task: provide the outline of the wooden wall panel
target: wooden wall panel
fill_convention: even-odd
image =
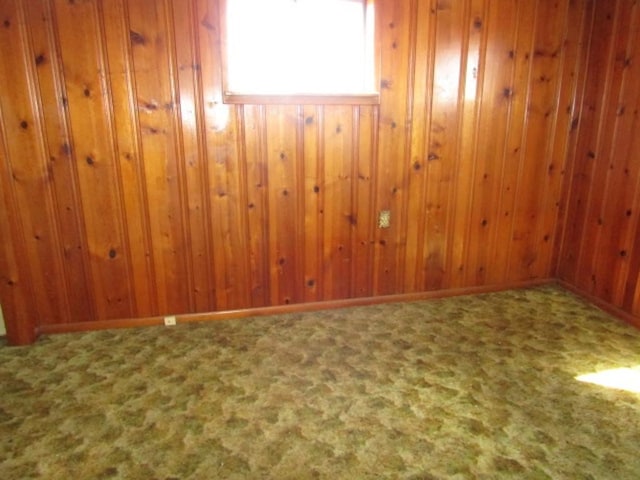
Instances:
[[[170,10],[166,1],[149,2],[131,1],[128,5],[132,63],[135,72],[134,79],[144,172],[149,205],[148,212],[160,312],[175,313],[192,309],[194,304],[192,278],[189,261],[191,246],[188,240],[185,191],[186,187],[184,156],[181,141],[178,96],[176,92],[174,47],[170,31]]]
[[[135,86],[133,80],[131,32],[126,4],[121,0],[112,2],[111,8],[104,10],[104,43],[108,63],[109,81],[112,100],[111,104],[113,126],[116,138],[114,147],[117,154],[118,173],[121,179],[127,248],[130,264],[130,272],[133,290],[132,295],[137,315],[144,316],[156,314],[158,309],[156,296],[157,286],[154,258],[146,253],[151,251],[151,232],[150,228],[148,195],[145,187],[145,177],[142,152],[141,135]]]
[[[251,307],[260,307],[270,305],[270,279],[268,255],[269,234],[268,215],[268,198],[267,191],[268,185],[266,156],[267,152],[266,135],[266,114],[264,106],[245,106],[243,110],[244,157],[246,162],[247,212],[246,216],[248,225],[247,240],[247,250],[243,253],[249,260],[250,282],[249,280]],[[307,285],[315,287],[317,273],[307,280]],[[317,220],[312,216],[307,222],[311,225],[318,225]],[[306,296],[304,300],[309,301],[318,300],[314,296]],[[310,156],[310,165],[313,165],[313,160]],[[309,272],[316,272],[312,267]]]
[[[202,88],[200,76],[200,56],[196,33],[198,26],[197,16],[193,3],[173,0],[167,6],[172,15],[173,30],[172,35],[175,47],[174,70],[174,87],[177,98],[174,114],[180,127],[179,132],[184,165],[184,204],[187,226],[187,240],[190,248],[187,259],[188,269],[191,273],[189,287],[192,291],[193,307],[197,312],[207,310],[211,305],[211,241],[208,220],[210,213],[207,188],[208,171],[205,152],[205,140],[203,119]]]
[[[355,219],[352,202],[353,179],[352,181],[353,165],[354,133],[353,108],[348,106],[327,106],[324,110],[322,140],[324,144],[323,179],[324,190],[323,215],[324,224],[323,237],[322,279],[324,298],[331,300],[352,297],[351,282],[352,236]]]
[[[15,181],[9,160],[9,153],[7,149],[8,138],[4,126],[5,122],[4,113],[0,108],[0,157],[0,172],[2,180],[0,184],[0,198],[4,204],[0,210],[0,232],[2,240],[0,250],[0,286],[3,305],[3,312],[9,312],[13,317],[7,317],[9,339],[13,342],[18,344],[32,342],[35,338],[35,330],[37,323],[38,313],[36,305],[33,301],[33,283],[31,277],[31,269],[28,263],[26,243],[24,236],[24,230],[18,213],[19,209],[14,192],[11,186],[11,180]],[[3,28],[11,28],[11,17],[5,16]],[[6,41],[7,36],[1,35],[0,41]]]
[[[547,278],[557,273],[585,288],[576,278],[596,274],[595,292],[631,309],[639,307],[640,292],[626,280],[640,275],[640,264],[634,255],[638,218],[637,167],[632,162],[638,91],[632,80],[638,20],[635,8],[629,1],[539,0],[528,2],[473,0],[376,0],[376,23],[380,36],[381,80],[379,105],[225,105],[222,99],[219,0],[83,0],[0,0],[0,80],[2,235],[8,237],[0,257],[1,296],[12,342],[24,342],[34,326],[244,308],[492,285]],[[588,230],[609,253],[606,261],[580,239]],[[379,210],[391,210],[391,227],[377,227]],[[595,227],[592,220],[604,215],[619,219]],[[596,176],[606,178],[606,193],[593,183]],[[621,158],[610,170],[606,157]],[[615,269],[605,268],[615,258]]]
[[[451,205],[448,253],[449,257],[445,275],[445,285],[456,288],[460,288],[466,285],[466,272],[470,269],[466,263],[469,250],[473,246],[469,243],[470,217],[473,207],[472,198],[473,186],[473,179],[475,172],[476,146],[478,138],[479,124],[479,115],[481,104],[481,96],[474,94],[466,95],[466,86],[468,81],[471,92],[477,92],[477,77],[485,74],[478,69],[479,64],[474,65],[463,55],[460,59],[460,69],[464,71],[462,78],[462,86],[458,85],[457,100],[460,111],[457,130],[454,139],[449,140],[455,142],[457,150],[453,167],[453,173],[455,181],[450,189]],[[476,29],[473,36],[477,48],[481,29]],[[467,14],[464,23],[468,26],[469,14]],[[434,56],[438,49],[438,42],[434,46]],[[464,31],[468,39],[469,31],[465,27]],[[429,232],[424,233],[428,241]],[[436,131],[439,126],[435,125]]]
[[[558,103],[555,129],[552,133],[553,137],[551,155],[550,174],[564,176],[563,181],[555,184],[555,189],[552,194],[547,196],[543,207],[545,211],[551,210],[554,206],[558,206],[558,215],[553,219],[548,215],[549,224],[544,224],[547,231],[553,231],[553,250],[548,259],[548,267],[555,268],[561,249],[561,243],[564,221],[567,211],[567,197],[572,176],[570,172],[572,165],[572,158],[577,138],[577,128],[578,122],[575,116],[577,105],[582,97],[585,81],[583,71],[585,65],[589,39],[585,36],[585,32],[590,28],[593,10],[578,2],[569,2],[566,25],[580,25],[580,28],[568,29],[567,46],[562,52],[563,67],[560,73],[562,77],[558,94]]]
[[[475,161],[469,163],[474,166],[473,175],[469,175],[471,183],[467,202],[478,207],[471,210],[470,217],[464,223],[465,229],[461,234],[468,232],[466,257],[461,264],[467,266],[459,273],[464,273],[464,283],[490,283],[503,278],[502,264],[492,261],[491,255],[503,214],[496,207],[500,203],[505,161],[506,134],[512,105],[513,92],[512,79],[514,73],[515,55],[514,43],[520,22],[517,3],[498,5],[488,1],[488,11],[483,22],[478,16],[478,27],[473,32],[477,34],[479,29],[485,30],[485,53],[482,66],[479,70],[482,74],[480,84],[470,92],[478,92],[479,102],[477,117],[478,121],[474,142],[476,146],[475,152],[468,152],[475,155]],[[475,49],[477,58],[480,51],[479,44]],[[468,81],[473,81],[473,73]]]
[[[271,299],[269,304],[275,305],[302,302],[302,285],[303,271],[299,262],[300,252],[304,250],[301,219],[303,215],[299,208],[301,195],[304,195],[302,185],[303,167],[297,130],[303,120],[297,106],[269,106],[266,110],[266,133],[268,202],[269,206],[267,221],[269,228],[268,258],[269,262]]]
[[[549,155],[554,132],[555,119],[558,113],[557,96],[560,88],[559,81],[561,77],[560,70],[563,44],[566,50],[566,26],[567,6],[559,3],[538,2],[535,22],[534,39],[530,50],[525,53],[531,60],[526,115],[524,120],[526,127],[523,133],[521,149],[522,154],[518,182],[516,186],[517,202],[513,211],[512,236],[512,249],[510,253],[509,278],[516,280],[521,279],[537,278],[546,271],[553,241],[551,233],[544,228],[550,223],[545,221],[549,216],[555,221],[557,214],[557,206],[549,205],[549,209],[540,208],[548,205],[545,201],[554,191],[554,184],[561,183],[561,179],[556,173]],[[542,159],[537,162],[527,161],[534,158]]]
[[[54,1],[56,24],[59,33],[59,45],[65,85],[69,127],[71,134],[71,158],[77,172],[79,185],[79,200],[86,230],[88,257],[88,267],[91,273],[91,287],[94,293],[96,315],[100,318],[117,318],[135,315],[131,294],[131,281],[128,265],[128,254],[123,228],[121,185],[114,148],[114,135],[110,103],[111,95],[105,71],[101,18],[97,2],[78,2]],[[54,99],[42,99],[43,104]]]
[[[592,21],[583,34],[581,53],[586,64],[580,77],[585,86],[574,113],[573,124],[576,146],[571,165],[570,183],[567,188],[566,217],[558,257],[558,276],[580,290],[636,318],[640,315],[639,291],[640,269],[640,168],[638,160],[640,144],[637,133],[640,104],[640,86],[637,81],[640,67],[640,7],[634,2],[621,0],[610,2],[593,2]]]
[[[510,103],[507,128],[505,132],[505,146],[499,199],[498,201],[497,234],[492,245],[493,252],[491,257],[496,269],[497,278],[511,278],[515,243],[520,241],[520,247],[526,247],[515,231],[519,224],[514,224],[517,218],[516,211],[521,196],[518,186],[530,184],[529,180],[522,177],[521,172],[527,161],[525,139],[528,126],[527,121],[530,99],[530,89],[533,81],[532,74],[532,63],[535,46],[535,34],[540,1],[522,2],[518,4],[518,18],[515,42],[508,56],[513,56],[514,66],[512,82],[504,94]],[[518,261],[515,266],[522,265]],[[526,221],[523,228],[527,228]],[[540,22],[547,21],[543,18]],[[531,187],[537,188],[538,184]]]
[[[31,300],[36,304],[38,317],[42,322],[59,323],[70,316],[66,284],[57,280],[65,277],[62,259],[63,252],[58,248],[60,242],[53,186],[54,171],[46,142],[36,70],[40,53],[35,55],[27,24],[25,6],[15,2],[5,2],[3,27],[0,31],[0,43],[3,47],[3,53],[0,57],[0,85],[10,85],[16,88],[15,95],[0,95],[0,119],[2,123],[3,149],[3,181],[6,189],[5,198],[10,199],[11,205],[5,208],[18,209],[12,213],[21,230],[20,235],[12,241],[22,243],[17,247],[24,251],[31,274],[23,273],[20,277],[31,279],[32,289],[39,293]],[[22,45],[23,49],[11,48],[15,45]]]
[[[48,151],[48,169],[52,170],[51,185],[59,239],[62,248],[64,273],[60,280],[65,284],[66,293],[69,297],[70,318],[81,318],[89,312],[95,313],[94,294],[89,287],[90,280],[86,266],[86,247],[83,234],[84,222],[81,216],[77,176],[73,166],[70,147],[71,141],[64,107],[66,95],[57,54],[57,38],[55,37],[53,12],[49,4],[37,3],[30,5],[30,15],[25,16],[32,43],[32,51],[35,56],[36,73],[41,97],[53,100],[40,105],[45,136],[45,147]]]
[[[630,81],[629,74],[625,75],[625,61],[628,57],[630,36],[629,32],[631,16],[618,3],[613,18],[614,25],[613,42],[610,49],[608,88],[607,95],[609,99],[601,112],[600,123],[593,151],[597,160],[599,156],[606,160],[594,162],[593,179],[604,179],[604,182],[596,181],[590,187],[583,237],[591,238],[595,245],[605,240],[603,236],[605,222],[610,223],[615,215],[622,212],[612,212],[608,218],[604,214],[611,202],[608,198],[612,184],[611,180],[617,169],[617,161],[611,150],[618,139],[618,133],[622,126],[620,110],[626,84]],[[596,271],[595,258],[604,259],[601,251],[588,250],[589,246],[584,240],[580,247],[577,284],[581,288],[588,288],[591,283],[594,291],[601,294],[610,295],[606,286],[604,290]],[[607,131],[608,124],[612,126],[611,130]],[[610,254],[610,247],[605,250]]]
[[[211,211],[208,221],[211,232],[211,250],[213,254],[213,290],[215,294],[215,309],[245,308],[250,305],[251,291],[250,268],[246,251],[249,247],[247,237],[251,227],[247,225],[247,207],[249,195],[253,195],[253,186],[249,188],[245,185],[248,173],[246,158],[242,160],[243,144],[242,132],[243,124],[241,107],[231,106],[222,104],[220,59],[221,55],[218,31],[218,2],[200,1],[198,9],[199,27],[200,31],[199,42],[204,99],[204,128],[206,143],[206,161],[208,165],[208,199]],[[266,156],[260,161],[266,161]],[[263,217],[264,222],[269,217]]]
[[[408,169],[408,157],[407,132],[410,131],[410,125],[408,96],[412,93],[409,60],[413,55],[410,39],[416,36],[412,33],[413,19],[416,15],[416,0],[398,2],[382,2],[376,9],[379,15],[377,23],[382,37],[381,55],[382,61],[380,95],[380,108],[378,124],[378,143],[377,158],[371,160],[377,162],[375,183],[376,203],[376,211],[391,210],[391,227],[376,230],[375,241],[373,295],[385,295],[404,291],[403,278],[404,265],[401,261],[406,244],[406,211],[408,187],[406,176]]]
[[[428,94],[429,110],[429,128],[425,134],[425,152],[426,162],[424,172],[425,177],[424,222],[418,226],[424,230],[422,257],[418,261],[420,268],[417,286],[419,291],[426,289],[436,290],[443,287],[443,278],[447,270],[447,250],[450,234],[448,218],[456,209],[456,204],[450,204],[448,200],[462,178],[455,175],[459,152],[459,139],[466,134],[459,128],[459,110],[465,93],[467,72],[474,68],[468,56],[474,47],[474,42],[470,41],[468,29],[471,9],[480,2],[437,2],[433,7],[436,20],[433,26],[435,30],[432,46],[433,54],[425,60],[434,62],[431,71],[433,77],[428,82],[431,87]],[[476,64],[476,75],[471,81],[476,82],[478,70]]]
[[[320,278],[323,272],[324,252],[323,234],[324,201],[326,189],[322,190],[319,186],[324,184],[324,142],[322,136],[324,129],[324,106],[307,105],[304,110],[304,144],[303,148],[304,168],[304,240],[304,277],[305,287],[304,302],[319,301],[323,296],[324,283]]]
[[[613,42],[614,24],[613,20],[616,2],[597,2],[593,26],[590,30],[590,37],[600,39],[589,43],[590,50],[585,75],[588,80],[585,85],[584,98],[575,115],[579,131],[574,158],[575,165],[571,181],[571,197],[568,202],[568,215],[564,230],[564,246],[560,261],[560,270],[562,278],[572,283],[577,281],[581,241],[587,212],[588,195],[593,176],[595,153],[592,143],[596,141],[598,128],[598,116],[605,106],[603,93],[608,89],[607,77],[609,70],[608,65]]]
[[[410,100],[411,115],[409,155],[408,201],[407,214],[412,221],[407,221],[407,239],[405,259],[404,280],[406,292],[420,291],[424,282],[425,269],[419,259],[423,258],[425,242],[425,228],[423,228],[426,218],[425,200],[427,176],[423,173],[429,162],[426,152],[426,141],[430,127],[430,93],[433,88],[433,64],[436,9],[436,1],[430,2],[418,2],[411,26],[411,42],[415,45],[409,62],[413,70],[412,96]],[[419,23],[419,18],[426,19]]]
[[[377,176],[377,164],[371,160],[377,157],[377,147],[379,111],[378,107],[362,106],[357,108],[357,114],[353,114],[358,126],[353,128],[357,133],[357,150],[352,180],[354,184],[353,199],[353,213],[355,221],[354,245],[351,282],[355,297],[367,297],[373,295],[375,236],[377,225],[375,205],[375,180]]]

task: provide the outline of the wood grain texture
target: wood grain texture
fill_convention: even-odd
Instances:
[[[637,81],[639,73],[640,8],[635,2],[619,1],[589,3],[589,21],[583,34],[578,55],[584,65],[577,70],[583,86],[576,100],[570,137],[576,154],[570,156],[570,176],[565,192],[566,197],[562,240],[559,246],[557,276],[580,291],[636,318],[640,315],[640,206],[640,166],[638,159],[640,148],[637,132],[640,107],[640,86]]]
[[[223,103],[219,2],[215,0],[0,0],[0,189],[1,205],[0,294],[11,343],[26,343],[50,326],[222,311],[512,284],[557,276],[635,315],[640,309],[638,224],[640,215],[640,169],[634,159],[640,147],[635,135],[640,88],[636,83],[639,9],[630,1],[542,0],[515,2],[508,0],[379,0],[375,2],[380,51],[380,104]],[[391,228],[377,228],[379,210],[391,211]]]

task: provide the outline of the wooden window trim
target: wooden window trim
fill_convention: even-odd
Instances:
[[[335,95],[319,94],[315,95],[305,94],[281,95],[249,94],[242,94],[223,92],[223,99],[224,103],[229,104],[296,104],[323,105],[376,105],[380,103],[380,93],[364,94],[355,94]]]

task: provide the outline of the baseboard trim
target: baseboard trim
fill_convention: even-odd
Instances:
[[[635,327],[640,328],[640,317],[632,314],[614,305],[591,294],[561,279],[557,279],[556,282],[562,287],[566,289],[606,312],[630,324]]]
[[[399,302],[415,301],[494,292],[514,289],[527,288],[556,282],[555,279],[546,278],[501,284],[470,287],[433,291],[379,296],[283,305],[211,312],[205,313],[175,314],[177,324],[196,322],[215,321],[282,314],[334,309],[341,308]],[[70,323],[41,325],[37,330],[37,334],[52,334],[111,329],[129,328],[164,325],[164,316],[152,316],[149,317],[91,321]]]

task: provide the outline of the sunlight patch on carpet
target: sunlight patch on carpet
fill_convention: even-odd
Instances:
[[[632,368],[619,368],[581,375],[574,378],[579,381],[595,384],[609,388],[619,389],[640,394],[640,365]]]

